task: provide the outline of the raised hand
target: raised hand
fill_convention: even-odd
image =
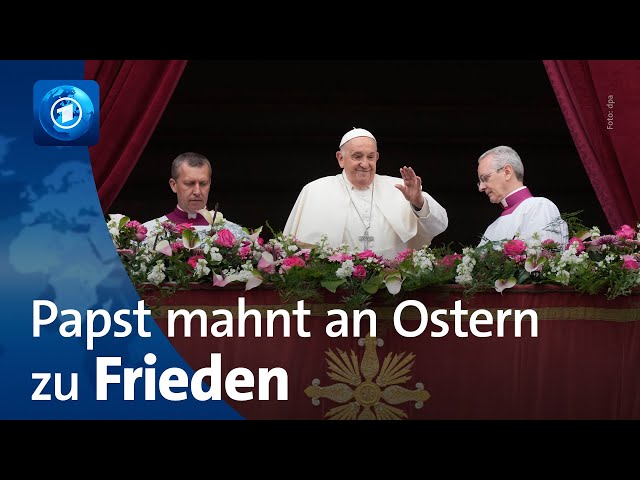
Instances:
[[[421,209],[424,204],[424,199],[422,195],[422,186],[421,179],[414,171],[411,167],[404,166],[399,170],[404,183],[402,184],[396,184],[395,187],[399,189],[407,200],[417,209]]]

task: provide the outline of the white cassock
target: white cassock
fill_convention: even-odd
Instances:
[[[422,210],[416,211],[394,185],[405,183],[401,178],[379,175],[375,175],[374,181],[366,190],[358,190],[341,174],[316,179],[303,187],[289,216],[283,231],[284,235],[293,235],[300,241],[310,244],[318,243],[322,235],[326,235],[328,244],[334,247],[347,243],[352,250],[361,251],[366,249],[363,237],[366,229],[369,237],[368,248],[376,253],[392,260],[399,252],[408,248],[418,249],[425,245],[429,245],[434,237],[445,230],[448,225],[448,217],[445,209],[427,193],[422,192],[425,201]]]
[[[540,240],[550,239],[560,244],[568,244],[568,227],[565,221],[561,219],[560,213],[556,205],[546,197],[535,197],[531,196],[520,201],[507,213],[506,211],[487,228],[478,246],[482,245],[490,241],[511,240],[517,234],[518,238],[526,242],[530,240],[537,232]],[[503,206],[507,206],[509,199],[510,195],[503,200]]]
[[[162,230],[160,224],[164,222],[169,221],[175,224],[190,223],[195,231],[201,239],[210,232],[211,228],[209,224],[203,216],[198,213],[189,213],[176,206],[174,211],[155,219],[150,220],[142,224],[148,229],[147,237],[145,241],[150,244],[155,243],[155,237],[158,231]],[[243,231],[241,226],[224,218],[224,222],[221,224],[216,223],[216,230],[225,229],[230,230],[237,239],[246,237],[248,235]],[[222,216],[221,212],[217,213]]]

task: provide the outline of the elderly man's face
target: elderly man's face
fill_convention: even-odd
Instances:
[[[178,204],[181,209],[189,213],[195,213],[199,210],[205,208],[207,203],[211,182],[211,173],[209,167],[205,165],[201,167],[191,167],[186,163],[182,163],[179,168],[179,174],[177,179],[170,179],[170,187],[177,195]]]
[[[366,188],[373,182],[376,171],[376,164],[379,157],[376,141],[368,137],[356,137],[346,143],[336,155],[340,166],[344,169],[347,179],[356,187],[360,189]]]
[[[499,203],[509,193],[509,186],[507,183],[507,170],[511,168],[506,166],[498,170],[494,167],[493,160],[493,156],[489,155],[479,162],[477,170],[479,183],[478,186],[479,191],[484,193],[488,196],[491,203]]]

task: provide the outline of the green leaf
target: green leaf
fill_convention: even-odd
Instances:
[[[346,281],[345,279],[342,279],[338,280],[324,280],[320,282],[322,287],[326,288],[328,290],[333,293],[335,293],[338,287],[344,284]]]
[[[384,280],[384,275],[378,274],[362,284],[362,288],[368,293],[372,295],[378,291]]]
[[[519,284],[523,284],[524,283],[531,277],[530,273],[525,270],[523,270],[520,274],[517,279],[517,283]]]

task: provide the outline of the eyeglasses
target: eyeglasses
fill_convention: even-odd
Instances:
[[[492,172],[490,172],[480,177],[479,176],[479,181],[477,182],[477,186],[479,189],[481,184],[486,184],[490,177],[493,173],[497,173],[504,169],[506,165],[499,168]]]

